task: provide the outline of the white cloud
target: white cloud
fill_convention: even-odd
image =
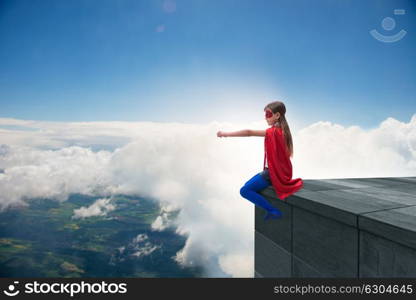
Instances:
[[[93,216],[103,216],[107,215],[107,213],[115,209],[115,205],[114,205],[110,203],[111,199],[112,198],[103,198],[96,200],[94,203],[87,207],[80,207],[79,209],[75,209],[72,218],[76,219],[77,218],[85,218]]]
[[[158,231],[162,231],[170,227],[176,226],[174,220],[170,219],[168,213],[162,211],[160,215],[158,216],[157,217],[151,225],[152,230]]]
[[[157,245],[152,243],[149,239],[148,235],[145,233],[141,233],[132,239],[126,246],[122,246],[117,248],[118,252],[117,253],[113,253],[110,259],[110,264],[115,265],[119,262],[125,261],[127,257],[134,257],[138,259],[141,259],[152,254],[155,250],[162,249],[162,245]]]
[[[148,237],[147,234],[140,234],[134,238],[130,244],[130,247],[132,247],[134,251],[131,255],[138,257],[141,257],[149,255],[156,250],[160,248],[161,248],[161,246],[152,244],[152,243],[148,241]]]
[[[381,177],[416,176],[416,115],[413,116],[409,123],[401,122],[392,118],[388,118],[381,123],[379,127],[366,131],[357,126],[345,127],[327,122],[318,122],[299,131],[295,137],[295,158],[294,163],[302,177],[309,178],[338,178],[361,177]]]
[[[0,125],[27,126],[38,130],[24,131],[0,129],[0,168],[5,172],[0,174],[0,209],[18,205],[25,205],[27,199],[34,197],[44,197],[65,201],[70,193],[77,193],[105,197],[120,193],[152,198],[161,205],[161,214],[152,224],[153,230],[162,230],[174,226],[178,234],[186,235],[187,239],[184,248],[173,258],[182,265],[203,265],[207,276],[218,277],[224,276],[253,277],[254,212],[252,203],[242,198],[239,193],[240,187],[263,167],[263,139],[259,137],[218,138],[215,133],[219,130],[229,131],[247,128],[267,128],[264,121],[248,124],[234,124],[213,122],[206,125],[185,124],[181,123],[117,122],[66,123],[27,121],[0,118]],[[346,128],[329,122],[318,122],[291,134],[294,140],[293,176],[306,179],[319,178],[375,177],[390,176],[416,176],[416,114],[409,122],[405,123],[389,118],[373,130],[364,130],[356,126]],[[136,252],[140,256],[151,253],[154,245],[143,245]],[[170,214],[178,211],[175,220]]]
[[[0,175],[0,211],[9,206],[21,205],[25,205],[24,199],[41,197],[65,201],[71,193],[77,193],[89,195],[110,195],[110,178],[107,173],[108,165],[111,154],[106,151],[102,151],[95,153],[88,149],[75,146],[60,149],[55,151],[49,150],[40,150],[25,146],[16,146],[2,145],[0,148],[0,168],[4,169],[4,173]]]

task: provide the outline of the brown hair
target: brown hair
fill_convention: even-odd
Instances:
[[[279,120],[279,126],[281,127],[284,134],[287,147],[289,151],[291,158],[293,155],[293,145],[292,138],[289,126],[285,117],[286,109],[284,103],[280,101],[275,101],[266,105],[264,109],[265,111],[268,107],[273,113],[279,112],[280,115]]]

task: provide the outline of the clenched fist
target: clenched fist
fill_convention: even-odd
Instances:
[[[217,137],[226,137],[227,136],[225,132],[219,131],[217,133]]]

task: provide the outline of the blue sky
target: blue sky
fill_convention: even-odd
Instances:
[[[286,103],[288,120],[302,126],[321,120],[334,122],[346,126],[357,125],[370,129],[389,116],[407,122],[416,111],[416,1],[372,1],[248,0],[232,1],[185,0],[169,1],[87,0],[60,1],[52,0],[1,0],[0,8],[0,117],[55,121],[145,121],[206,123],[214,120],[236,122],[263,120],[263,106],[273,100],[280,100]],[[407,33],[401,40],[393,43],[380,42],[369,34],[373,28],[386,35],[392,35],[404,29]],[[395,28],[389,31],[380,26],[386,16],[395,19]],[[405,9],[405,15],[393,15],[394,9]]]

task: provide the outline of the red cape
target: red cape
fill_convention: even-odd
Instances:
[[[272,126],[266,130],[265,141],[265,152],[263,170],[265,169],[266,157],[268,166],[270,179],[278,198],[282,200],[301,189],[303,186],[303,182],[301,178],[292,179],[292,165],[290,159],[290,154],[287,149],[283,131],[280,127]]]

